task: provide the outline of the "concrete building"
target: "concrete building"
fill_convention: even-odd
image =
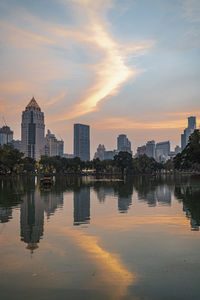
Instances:
[[[112,150],[110,151],[105,151],[104,154],[104,160],[113,160],[116,155],[118,155],[119,151],[117,150]]]
[[[45,129],[44,118],[44,114],[41,110],[39,106],[34,98],[33,97],[22,113],[21,133],[21,137],[22,145],[21,150],[24,154],[25,157],[30,157],[37,160],[41,157],[40,156],[44,154],[44,148],[45,144],[44,133]]]
[[[80,124],[74,124],[74,155],[75,157],[79,157],[82,161],[89,161],[90,159],[90,128],[88,125]]]
[[[155,142],[153,139],[152,141],[148,141],[146,144],[146,154],[148,157],[152,157],[155,158]]]
[[[125,151],[130,153],[131,154],[132,154],[131,147],[131,142],[130,142],[125,134],[120,134],[117,139],[117,150],[120,151]]]
[[[45,139],[45,155],[52,157],[53,156],[63,156],[63,152],[64,144],[63,140],[57,140],[57,139],[54,134],[51,133],[50,130],[48,130]]]
[[[0,145],[9,144],[7,143],[12,143],[13,139],[13,131],[11,131],[10,127],[6,126],[2,126],[4,127],[0,128]]]
[[[98,159],[100,160],[104,160],[105,150],[106,152],[105,146],[100,144],[99,145],[97,148],[97,151],[95,152],[94,159],[100,158]]]
[[[166,142],[161,142],[156,144],[155,155],[156,153],[156,160],[159,162],[164,162],[169,158],[170,150],[170,142],[168,141],[164,141]]]
[[[146,146],[144,145],[137,148],[136,158],[137,156],[138,158],[138,156],[146,154]]]

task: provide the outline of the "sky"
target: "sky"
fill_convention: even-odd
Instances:
[[[116,149],[117,136],[123,133],[127,135],[132,144],[132,148],[135,153],[137,147],[153,139],[157,142],[170,140],[172,151],[175,145],[180,145],[180,135],[187,124],[187,117],[195,114],[199,127],[200,106],[200,0],[194,0],[9,0],[0,0],[0,127],[4,124],[3,117],[8,126],[14,131],[14,139],[20,139],[21,131],[21,114],[30,100],[34,96],[45,115],[46,130],[50,129],[58,139],[63,138],[65,145],[65,153],[73,153],[73,123],[89,124],[91,128],[91,151],[92,157],[99,143],[106,145],[106,150]]]

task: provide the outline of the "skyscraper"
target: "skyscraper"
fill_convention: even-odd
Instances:
[[[148,157],[152,157],[155,158],[155,142],[153,139],[152,141],[148,141],[146,144],[146,154]]]
[[[0,145],[9,144],[7,143],[12,143],[13,139],[13,131],[10,130],[10,127],[6,126],[2,126],[4,127],[0,128]]]
[[[188,143],[190,135],[193,133],[196,128],[196,118],[195,116],[192,116],[188,117],[188,127],[184,129],[184,133],[182,134],[181,135],[181,150],[185,150],[184,149]]]
[[[156,144],[156,148],[155,150],[156,156],[156,160],[160,162],[165,162],[168,158],[170,151],[170,142],[168,141],[164,142],[161,142]]]
[[[120,134],[117,139],[117,150],[120,151],[125,151],[130,153],[131,154],[132,154],[131,147],[131,142],[130,142],[125,134]]]
[[[34,97],[33,97],[22,113],[21,133],[22,147],[21,151],[24,153],[25,157],[30,157],[36,160],[40,158],[40,156],[44,154],[44,142],[45,144],[44,135],[45,126],[44,123],[44,114],[41,110]]]
[[[78,124],[74,124],[74,155],[75,157],[79,157],[81,160],[86,161],[90,160],[90,128],[88,125]]]
[[[195,116],[191,116],[189,117],[188,118],[188,128],[191,129],[196,129],[196,117]]]
[[[45,139],[45,155],[50,156],[63,156],[63,152],[64,144],[63,140],[57,140],[57,139],[54,134],[51,133],[50,130],[47,130],[47,133]]]

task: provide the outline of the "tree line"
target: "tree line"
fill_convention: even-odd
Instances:
[[[17,174],[82,174],[83,171],[92,170],[96,174],[119,174],[124,175],[147,174],[153,174],[161,172],[161,170],[174,170],[184,171],[191,170],[200,172],[200,130],[195,130],[193,134],[190,136],[189,141],[185,149],[181,153],[177,154],[174,160],[168,160],[165,164],[159,163],[153,158],[143,155],[133,159],[130,153],[121,151],[118,155],[115,156],[113,160],[105,160],[101,161],[97,158],[86,162],[82,161],[77,157],[69,159],[58,156],[51,157],[45,156],[41,156],[40,160],[38,161],[28,157],[23,158],[23,153],[14,148],[11,144],[0,146],[0,175]]]

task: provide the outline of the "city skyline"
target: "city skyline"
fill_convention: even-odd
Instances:
[[[116,138],[116,147],[112,145],[112,149],[106,151],[104,144],[98,144],[97,151],[90,159],[90,125],[82,124],[79,123],[73,124],[74,128],[73,135],[73,154],[64,153],[64,141],[56,138],[54,134],[48,129],[45,137],[45,124],[44,119],[45,117],[34,97],[28,102],[28,104],[22,112],[21,135],[21,140],[16,140],[12,137],[14,133],[6,123],[0,130],[0,145],[11,143],[20,151],[24,153],[24,154],[37,160],[41,155],[54,156],[58,155],[59,156],[69,158],[76,157],[80,157],[81,160],[86,161],[92,159],[92,157],[103,159],[113,159],[116,154],[120,151],[126,151],[130,153],[135,157],[145,154],[150,157],[154,158],[158,161],[166,161],[166,159],[173,158],[178,153],[185,148],[189,140],[189,137],[197,127],[196,116],[190,116],[187,118],[188,126],[180,136],[181,146],[176,145],[173,152],[170,141],[159,141],[155,144],[155,140],[147,141],[145,145],[139,145],[134,153],[131,149],[131,143],[126,134],[119,134]]]
[[[127,0],[123,1],[111,0],[106,1],[74,0],[38,1],[10,0],[0,4],[1,16],[1,24],[0,35],[2,43],[1,52],[2,66],[1,71],[0,120],[5,117],[7,123],[14,132],[14,139],[20,139],[20,115],[28,100],[34,95],[46,116],[46,128],[51,128],[52,132],[69,142],[65,143],[65,152],[73,153],[73,123],[90,124],[91,130],[91,155],[92,157],[99,143],[104,143],[107,149],[112,149],[116,142],[116,137],[120,134],[127,134],[132,144],[133,153],[138,147],[151,140],[160,141],[171,140],[172,148],[181,144],[180,135],[187,126],[187,116],[200,115],[199,93],[200,89],[198,82],[200,70],[199,65],[199,40],[200,4],[199,0],[167,1],[133,1]],[[200,121],[197,120],[197,129]]]

